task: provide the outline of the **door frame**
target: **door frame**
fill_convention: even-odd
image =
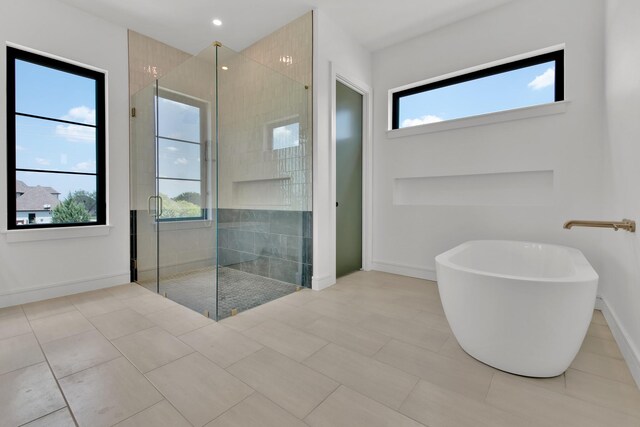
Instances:
[[[330,62],[331,76],[331,103],[330,122],[331,126],[330,143],[330,199],[331,207],[330,234],[332,241],[333,284],[336,280],[336,212],[335,208],[336,200],[336,85],[338,81],[363,96],[362,113],[362,163],[362,269],[366,271],[371,270],[372,261],[373,235],[373,158],[372,135],[372,90],[369,85],[349,75],[349,73],[337,67],[335,63]]]

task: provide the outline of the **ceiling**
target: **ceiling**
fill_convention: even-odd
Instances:
[[[367,49],[374,51],[490,9],[513,0],[181,0],[60,0],[68,4],[186,51],[195,54],[217,40],[236,50],[242,49],[312,9],[317,8],[324,12],[340,26],[350,33]],[[223,25],[218,27],[211,24],[214,18],[222,19]]]

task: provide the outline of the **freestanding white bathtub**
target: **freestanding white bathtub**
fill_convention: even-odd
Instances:
[[[527,242],[482,240],[466,242],[436,257],[438,286],[445,314],[452,330],[462,348],[473,357],[500,370],[531,377],[552,377],[562,374],[569,366],[579,350],[591,320],[595,303],[598,275],[580,251],[569,247]]]

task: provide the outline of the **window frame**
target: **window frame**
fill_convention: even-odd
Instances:
[[[447,77],[405,89],[391,92],[391,130],[408,129],[399,127],[400,107],[400,100],[404,97],[426,92],[437,89],[499,74],[549,62],[555,62],[554,103],[564,101],[564,48],[560,48],[552,51],[492,66],[453,76],[454,77]],[[479,116],[477,114],[458,118],[459,119]],[[523,106],[525,108],[543,104],[536,104]],[[485,114],[495,113],[499,111],[490,111]],[[499,110],[501,111],[511,111],[510,110]]]
[[[16,230],[45,229],[58,228],[104,226],[107,222],[107,207],[106,184],[107,177],[106,162],[106,72],[42,54],[8,45],[6,49],[7,137],[7,230]],[[95,125],[96,137],[96,173],[70,172],[33,169],[24,169],[27,171],[89,176],[96,176],[96,221],[77,223],[61,223],[31,224],[18,225],[16,220],[17,210],[17,186],[16,147],[17,143],[16,126],[17,117],[27,117],[60,123],[86,126],[86,124],[16,111],[16,64],[18,60],[94,80],[96,84],[96,121]]]
[[[198,108],[200,119],[200,177],[201,215],[196,217],[181,217],[169,218],[157,217],[157,223],[165,223],[189,221],[201,221],[208,220],[207,198],[208,196],[207,186],[208,166],[208,158],[207,154],[208,148],[208,127],[209,103],[205,101],[191,96],[158,86],[155,94],[156,100],[156,120],[160,120],[159,114],[158,99],[161,98]],[[165,137],[159,135],[159,126],[156,125],[156,152],[159,160],[160,139],[187,144],[197,144],[195,142]],[[159,186],[160,180],[189,181],[193,182],[196,180],[177,178],[160,177],[159,161],[156,163],[156,193],[160,198]]]

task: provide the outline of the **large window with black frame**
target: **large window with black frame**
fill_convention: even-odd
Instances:
[[[105,149],[106,139],[105,74],[94,69],[13,47],[7,47],[7,117],[8,229],[19,229],[98,225],[106,223],[106,178]]]

